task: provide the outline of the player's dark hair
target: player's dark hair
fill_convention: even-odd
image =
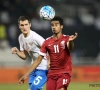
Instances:
[[[29,20],[28,21],[30,24],[30,18],[26,16],[20,16],[18,19],[18,25],[20,22],[21,21]]]
[[[62,24],[63,26],[63,20],[60,16],[56,16],[50,21],[59,21],[61,26]]]

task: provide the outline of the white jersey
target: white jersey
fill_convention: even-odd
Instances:
[[[39,54],[40,48],[45,39],[35,32],[31,30],[30,31],[30,35],[29,36],[25,38],[23,34],[20,34],[19,39],[20,49],[21,51],[26,50],[32,59],[31,65],[33,63],[36,58],[37,58]],[[47,70],[47,59],[45,56],[42,61],[38,67],[35,69]]]

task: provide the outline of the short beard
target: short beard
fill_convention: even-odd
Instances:
[[[57,35],[59,32],[55,33],[54,31],[53,34]]]

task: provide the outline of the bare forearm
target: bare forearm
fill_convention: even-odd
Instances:
[[[21,59],[25,60],[26,58],[26,54],[24,52],[20,52],[20,51],[16,53]]]
[[[74,48],[74,44],[73,41],[69,41],[68,44],[68,49],[71,50]]]
[[[34,62],[31,66],[27,73],[26,74],[28,77],[30,73],[35,70],[40,63],[41,63],[43,56],[39,56]]]

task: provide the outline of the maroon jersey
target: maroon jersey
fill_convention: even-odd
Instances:
[[[67,49],[67,45],[69,38],[69,36],[67,35],[62,35],[59,39],[55,40],[53,36],[49,38],[46,39],[43,44],[40,51],[40,55],[41,55],[45,56],[48,51],[50,58],[50,67],[48,75],[56,74],[63,73],[69,73],[70,77],[72,73],[72,63],[70,53],[68,47]]]

